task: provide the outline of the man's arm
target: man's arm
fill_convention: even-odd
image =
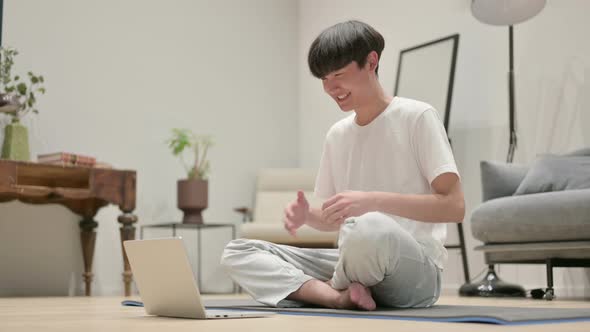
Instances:
[[[324,220],[322,220],[322,213],[321,209],[310,207],[308,217],[305,223],[309,226],[320,231],[330,232],[334,231],[338,231],[342,222],[327,222]]]
[[[419,221],[436,223],[441,222],[455,222],[459,223],[463,221],[465,210],[464,196],[458,176],[453,173],[444,173],[435,178],[432,183],[434,194],[417,195],[381,192],[374,192],[375,210]]]
[[[457,175],[453,173],[443,173],[435,178],[431,185],[435,194],[405,194],[386,192],[359,192],[353,191],[337,194],[323,204],[321,217],[329,223],[339,223],[348,217],[359,216],[371,211],[378,211],[420,221],[436,223],[441,222],[462,222],[465,213],[464,200],[461,184]]]

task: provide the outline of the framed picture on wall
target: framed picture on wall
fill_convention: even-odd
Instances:
[[[423,101],[433,106],[438,112],[448,134],[456,62],[459,39],[459,34],[448,36],[401,50],[399,56],[394,95]],[[463,228],[461,223],[457,223],[458,244],[445,244],[446,249],[458,249],[461,253],[464,277],[466,284],[470,280]]]
[[[401,50],[399,56],[394,95],[419,100],[430,104],[437,110],[447,132],[449,122],[458,45],[459,41],[459,34],[452,35]]]

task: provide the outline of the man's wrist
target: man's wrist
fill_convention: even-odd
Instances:
[[[372,211],[382,212],[386,210],[387,210],[386,206],[388,199],[391,199],[391,195],[396,195],[396,193],[374,192],[370,192],[369,195],[369,199],[371,210]]]

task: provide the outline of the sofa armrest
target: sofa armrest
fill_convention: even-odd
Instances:
[[[565,240],[569,241],[590,239],[590,189],[582,189],[578,190],[559,191],[498,198],[483,203],[474,210],[471,216],[471,228],[473,236],[484,243],[515,243],[553,240],[558,241]]]
[[[491,161],[481,161],[480,164],[482,188],[482,193],[483,201],[487,201],[496,198],[510,196],[514,193],[526,175],[528,170],[528,166],[519,164],[513,164]]]
[[[242,220],[244,223],[247,222],[252,221],[253,213],[251,209],[247,207],[238,207],[234,208],[235,213],[236,212],[242,214]]]

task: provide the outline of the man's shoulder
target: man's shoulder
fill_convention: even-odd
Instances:
[[[420,117],[423,113],[429,110],[434,110],[433,106],[425,102],[413,99],[400,97],[395,97],[399,99],[398,100],[397,107],[400,113],[410,116],[416,117]]]
[[[347,131],[352,126],[354,119],[354,114],[353,114],[341,119],[332,125],[328,131],[326,136],[329,137],[340,134]]]

